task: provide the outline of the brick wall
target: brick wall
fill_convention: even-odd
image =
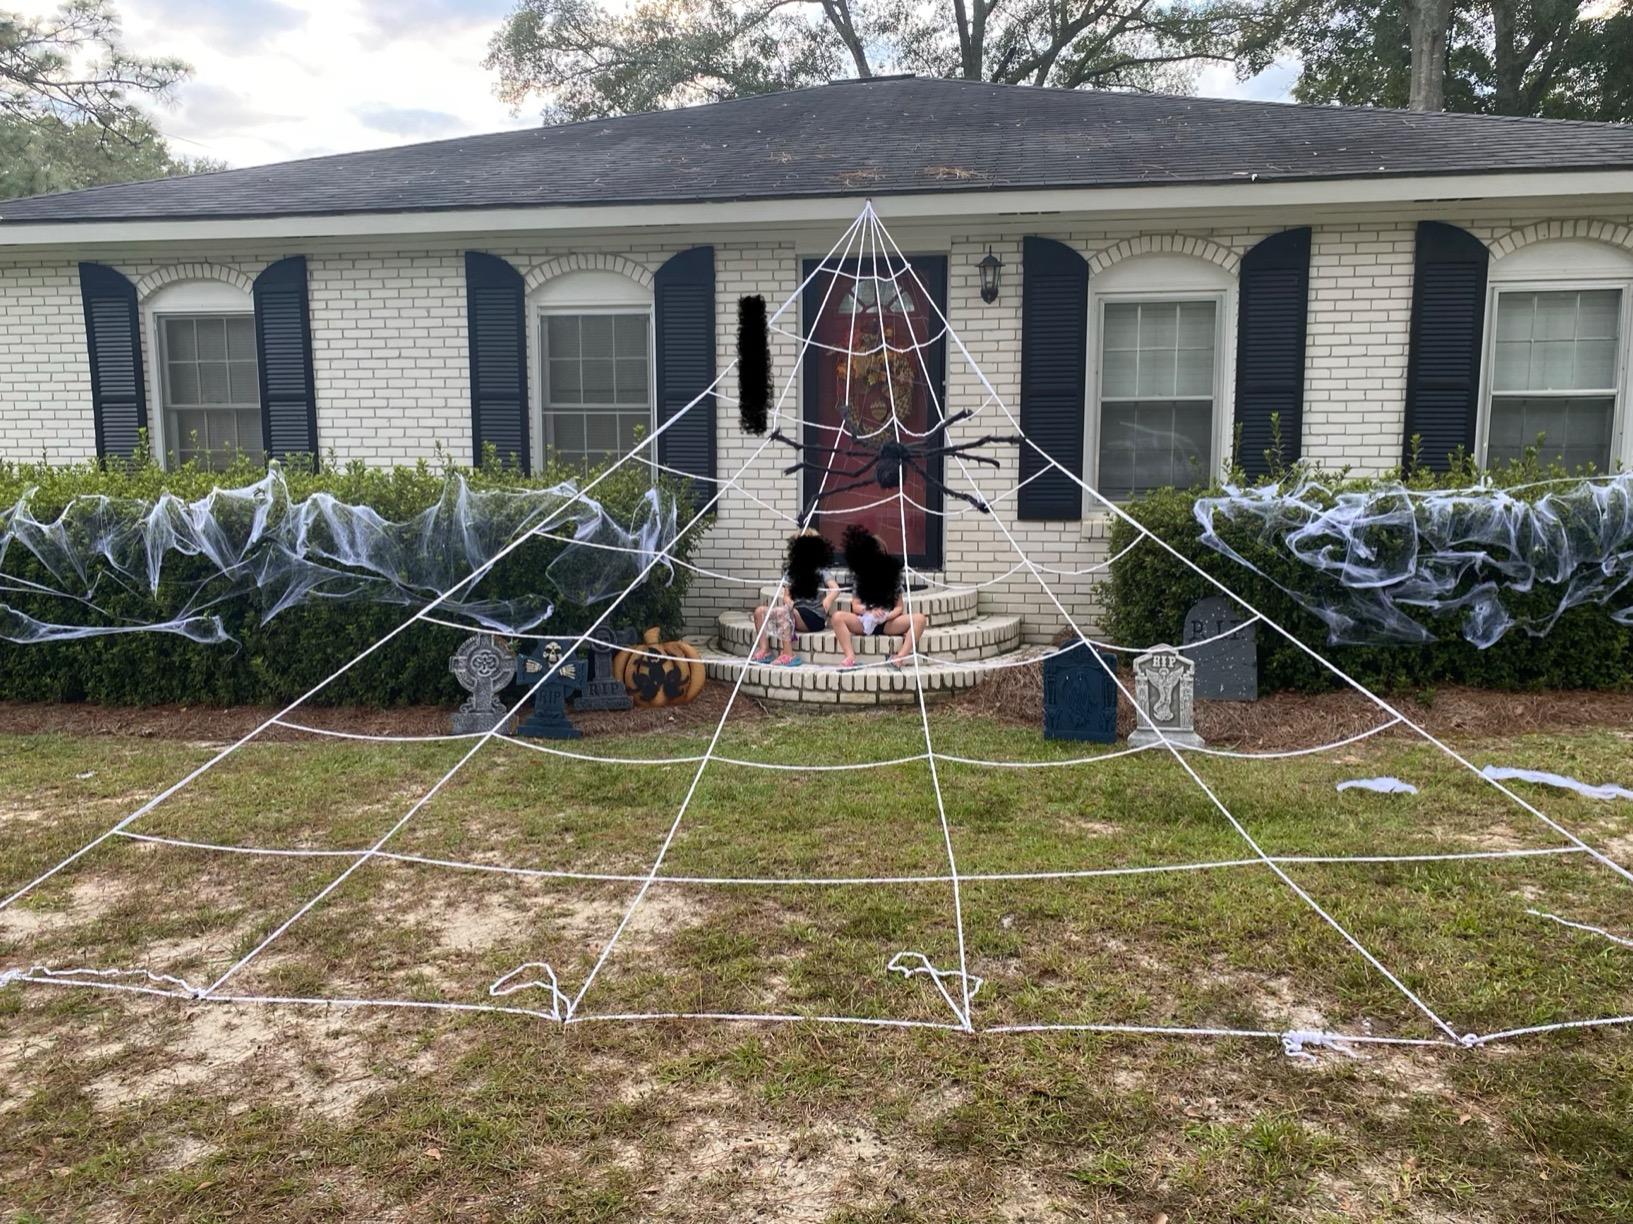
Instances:
[[[0,255],[0,454],[9,459],[65,462],[92,457],[95,451],[94,427],[90,411],[90,384],[77,265],[60,257],[19,257]]]
[[[471,447],[463,250],[482,243],[399,244],[337,240],[307,246],[321,446],[337,459],[396,464],[446,454],[467,462]],[[1415,214],[1374,213],[1365,218],[1314,221],[1306,374],[1305,456],[1321,463],[1375,474],[1397,464],[1401,448]],[[999,398],[1019,410],[1021,237],[1034,232],[1069,243],[1099,272],[1144,254],[1187,255],[1229,270],[1259,237],[1302,220],[1282,215],[1270,222],[1208,226],[1127,222],[1011,222],[900,234],[904,250],[948,255],[950,319]],[[94,446],[76,262],[81,253],[0,254],[0,456],[68,461],[90,457]],[[1087,626],[1096,622],[1096,572],[1106,559],[1107,517],[1092,512],[1081,522],[1015,523],[1018,454],[1002,447],[1005,467],[974,472],[976,484],[997,501],[990,517],[951,501],[947,507],[945,581],[982,584],[983,609],[1021,614],[1030,639],[1047,638],[1070,616]],[[673,241],[507,237],[484,248],[512,261],[535,288],[557,274],[583,267],[607,268],[643,281],[669,256],[698,240],[716,245],[719,363],[723,370],[734,356],[736,299],[758,291],[775,307],[800,284],[802,259],[822,254],[834,234],[793,236],[690,235]],[[699,566],[750,581],[698,576],[693,583],[693,628],[705,629],[719,611],[749,604],[760,581],[773,581],[790,517],[798,513],[798,479],[780,475],[792,455],[773,442],[750,464],[761,440],[742,436],[729,398],[719,409],[719,475],[729,477],[745,466],[741,488],[724,492],[717,522],[696,558]],[[195,274],[244,283],[288,250],[191,244],[172,253],[103,247],[83,255],[119,267],[146,292]],[[1530,240],[1577,235],[1633,246],[1627,215],[1572,217],[1472,211],[1447,217],[1503,251]],[[956,346],[948,346],[948,411],[984,405],[989,392]],[[1005,289],[995,304],[980,301],[977,263],[989,245],[1005,264]],[[777,333],[772,340],[779,391],[795,367],[798,341]],[[1012,430],[998,405],[988,403],[958,436]],[[1018,549],[1041,567],[1065,615],[1021,564]],[[793,334],[801,331],[797,306],[782,320]],[[802,390],[796,377],[787,397],[792,412]],[[720,391],[734,398],[735,379],[727,377]]]

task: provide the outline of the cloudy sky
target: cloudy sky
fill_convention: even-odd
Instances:
[[[129,48],[137,53],[180,56],[194,67],[194,76],[155,118],[179,154],[219,158],[236,167],[536,124],[536,107],[516,117],[493,94],[494,75],[481,68],[489,37],[512,6],[512,0],[117,0]],[[1227,65],[1203,70],[1196,92],[1218,96],[1283,97],[1291,83],[1292,71],[1273,69],[1254,81],[1238,85]],[[0,0],[0,7],[39,15],[54,10],[55,0]]]

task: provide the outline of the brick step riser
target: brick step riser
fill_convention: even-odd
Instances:
[[[816,670],[755,667],[750,670],[741,687],[741,694],[776,701],[857,705],[911,702],[917,701],[917,683],[910,667],[886,674],[822,672]],[[925,696],[929,701],[944,698],[974,686],[979,680],[980,672],[937,669],[925,674]],[[706,666],[710,680],[735,685],[739,670],[736,666],[714,663]]]
[[[917,692],[858,692],[814,690],[768,689],[746,683],[742,687],[740,695],[745,697],[831,709],[865,708],[869,706],[917,704]],[[942,701],[952,696],[956,690],[927,690],[925,696],[928,702]]]

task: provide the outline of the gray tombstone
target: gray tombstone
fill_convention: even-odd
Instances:
[[[1194,688],[1196,665],[1168,644],[1154,647],[1134,660],[1135,700],[1138,724],[1127,741],[1132,748],[1167,742],[1182,746],[1201,747],[1204,742],[1194,729]]]
[[[1238,604],[1222,595],[1200,599],[1186,614],[1183,638],[1186,656],[1195,663],[1195,696],[1206,699],[1254,702],[1258,697],[1257,684],[1256,626]]]
[[[458,735],[491,731],[506,721],[508,709],[497,695],[514,680],[515,657],[508,644],[491,633],[477,633],[463,642],[450,659],[450,670],[463,688],[471,695],[452,716],[453,731]]]
[[[614,675],[613,662],[615,654],[620,647],[635,644],[638,636],[634,629],[612,630],[601,630],[584,644],[590,652],[588,679],[583,692],[574,703],[576,711],[605,710],[618,711],[631,709],[633,703],[624,684]]]

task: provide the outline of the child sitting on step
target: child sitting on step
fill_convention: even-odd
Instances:
[[[832,617],[835,636],[843,654],[841,668],[855,667],[853,636],[903,635],[903,645],[885,660],[891,668],[899,668],[916,651],[919,639],[928,623],[925,614],[905,611],[903,580],[906,560],[889,552],[877,536],[858,524],[849,525],[844,534],[845,561],[852,574],[853,586],[850,611],[836,611]]]
[[[834,558],[832,545],[810,527],[788,541],[784,582],[772,604],[755,607],[753,615],[757,639],[764,644],[752,657],[753,662],[790,667],[800,666],[803,661],[795,651],[797,633],[820,633],[826,629],[832,606],[839,592],[837,582],[829,571]],[[781,653],[772,653],[779,646]]]

